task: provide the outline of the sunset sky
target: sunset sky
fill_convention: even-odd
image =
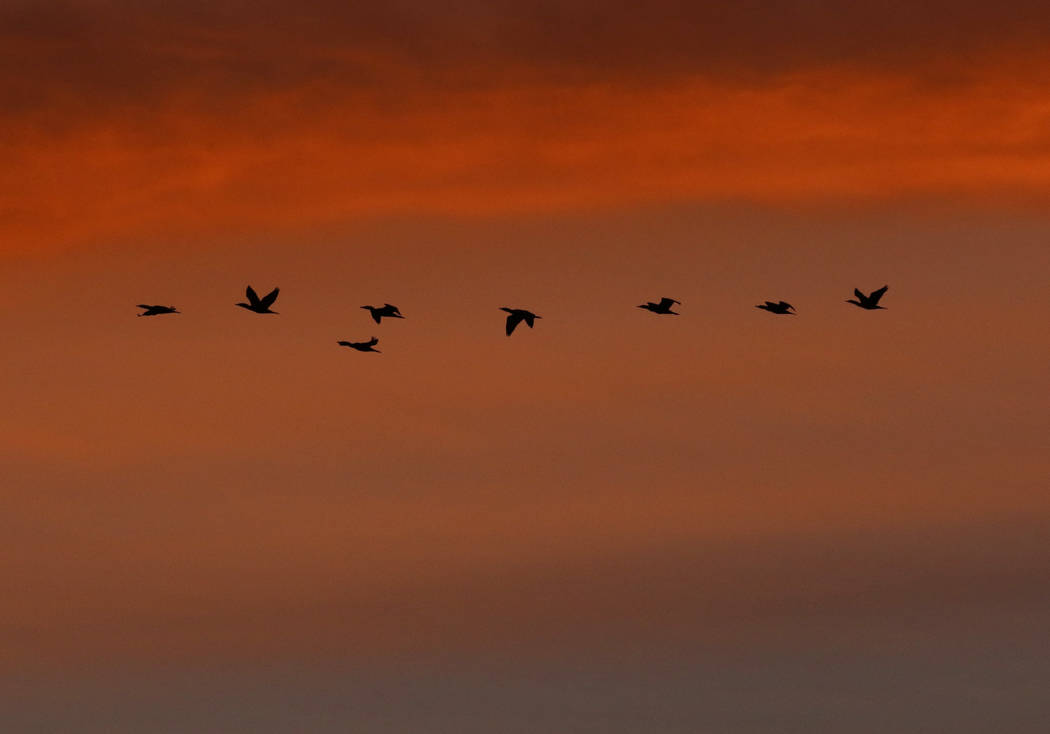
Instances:
[[[0,324],[5,345],[0,363],[0,730],[20,733],[443,732],[747,733],[1044,732],[1050,715],[1050,327],[1050,5],[1024,1],[545,2],[392,0],[384,3],[158,0],[8,0],[0,6]],[[273,317],[236,309],[247,285],[282,289]],[[506,338],[501,306],[528,307],[544,318]],[[887,284],[886,310],[862,311],[844,300]],[[375,325],[359,305],[396,303],[407,318]],[[666,295],[682,301],[680,316],[657,316],[634,307]],[[136,303],[175,304],[182,314],[136,319]],[[782,318],[753,308],[766,299],[791,301],[799,315]],[[361,354],[335,345],[376,335],[383,354]]]

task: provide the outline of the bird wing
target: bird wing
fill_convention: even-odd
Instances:
[[[783,308],[790,309],[794,309],[794,308],[791,304],[784,301],[780,301],[778,305]]]
[[[338,341],[337,344],[340,345],[349,347],[352,346],[352,343],[348,341]]]
[[[382,315],[378,311],[378,309],[370,309],[370,314],[373,319],[377,324],[381,323]]]
[[[144,304],[137,304],[137,308],[145,309],[148,310],[153,308],[155,307],[150,305]]]
[[[854,292],[858,300],[862,301],[866,301],[868,297],[855,287]]]
[[[764,302],[766,308],[772,308],[777,306],[779,304],[767,300],[767,301]]]
[[[680,304],[680,302],[674,299],[666,297],[663,297],[658,305],[662,309],[668,309],[673,304]]]
[[[525,318],[523,314],[515,312],[511,312],[506,321],[506,332],[507,336],[511,335],[519,323]]]
[[[365,343],[367,347],[368,346],[374,346],[379,342],[378,338],[373,336],[369,341]]]
[[[388,303],[384,304],[385,309],[392,313],[400,314],[398,307]]]
[[[888,289],[888,285],[886,285],[881,288],[872,292],[870,296],[870,299],[873,305],[876,305]]]
[[[246,289],[246,296],[249,302],[253,306],[259,306],[260,300],[257,294],[249,284]]]
[[[523,317],[525,321],[529,328],[533,328],[534,324],[535,315],[531,313],[526,313]]]
[[[259,301],[261,305],[267,308],[273,304],[277,298],[279,293],[280,288],[275,288]]]

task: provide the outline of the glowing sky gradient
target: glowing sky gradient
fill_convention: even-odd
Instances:
[[[1050,134],[1046,46],[1050,13],[1042,3],[724,3],[627,3],[395,2],[349,10],[345,3],[135,2],[7,2],[0,11],[0,327],[6,343],[0,376],[0,579],[10,591],[0,611],[0,729],[15,731],[474,731],[729,732],[1044,731],[1050,467],[1048,307]],[[261,293],[280,285],[279,316],[259,317],[234,307],[249,282]],[[544,319],[506,339],[501,305],[532,308]],[[888,283],[885,311],[866,313],[842,301]],[[682,300],[681,317],[656,317],[633,306],[665,295]],[[358,305],[396,303],[407,319],[375,326]],[[137,320],[134,303],[177,304],[182,315]],[[775,318],[752,305],[782,298],[797,305],[798,317]],[[337,348],[376,334],[382,356]]]

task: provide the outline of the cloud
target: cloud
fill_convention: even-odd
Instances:
[[[643,14],[633,2],[530,2],[458,0],[438,7],[422,0],[404,0],[372,5],[323,1],[296,8],[281,2],[186,2],[175,4],[110,0],[106,2],[8,3],[1,17],[10,54],[38,51],[35,65],[17,67],[17,78],[29,80],[34,88],[68,86],[132,99],[181,85],[223,89],[291,84],[319,78],[383,82],[368,59],[382,58],[440,86],[458,87],[482,79],[554,76],[582,81],[704,74],[775,73],[828,64],[910,67],[922,60],[948,56],[958,61],[985,49],[1039,43],[1050,29],[1050,13],[1043,4],[1027,0],[992,4],[941,0],[920,4],[892,0],[876,6],[804,0],[694,3],[666,0],[647,3]]]
[[[1046,119],[1050,113],[1035,82],[1006,79],[1009,69],[995,67],[966,84],[932,90],[906,75],[852,73],[834,69],[782,76],[758,86],[689,79],[654,87],[537,84],[437,94],[430,88],[408,88],[396,102],[337,85],[316,85],[282,93],[241,93],[236,104],[214,109],[207,101],[172,98],[148,108],[67,121],[63,130],[47,130],[24,121],[9,130],[0,184],[7,206],[0,219],[6,249],[15,251],[163,232],[209,233],[309,226],[397,212],[479,215],[586,209],[684,201],[826,202],[929,196],[1043,200],[1050,178]]]
[[[183,232],[194,236],[315,226],[402,212],[467,216],[593,209],[686,201],[825,202],[932,196],[1043,201],[1049,176],[1042,75],[1045,57],[1025,41],[1050,23],[1050,13],[1033,4],[933,3],[917,8],[903,3],[828,12],[825,3],[795,1],[770,9],[755,2],[701,6],[657,1],[641,19],[632,4],[539,4],[459,2],[439,13],[427,3],[402,2],[353,10],[328,2],[293,12],[285,4],[73,2],[55,5],[17,3],[2,10],[2,142],[0,237],[7,252],[50,252],[88,243]]]

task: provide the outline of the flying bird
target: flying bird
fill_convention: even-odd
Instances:
[[[514,309],[506,307],[501,307],[501,309],[509,314],[506,321],[506,332],[507,336],[511,335],[519,323],[523,321],[527,324],[529,328],[533,328],[535,319],[543,318],[525,309]]]
[[[775,314],[786,315],[796,315],[794,312],[794,307],[790,304],[784,301],[775,302],[765,301],[764,304],[756,305],[756,308],[763,309]]]
[[[363,352],[372,352],[381,353],[380,350],[374,349],[374,347],[378,342],[378,338],[373,336],[368,342],[360,342],[338,341],[339,345],[344,346]]]
[[[396,318],[404,318],[397,307],[391,304],[387,303],[380,307],[376,307],[368,305],[360,307],[363,309],[369,310],[373,319],[378,325],[383,317]]]
[[[138,304],[137,308],[146,309],[143,313],[138,314],[137,316],[153,316],[174,313],[182,313],[174,307],[170,306],[156,305]]]
[[[884,309],[886,308],[877,304],[888,289],[888,284],[879,289],[872,291],[869,295],[865,296],[858,288],[854,292],[858,300],[847,299],[846,302],[867,310]]]
[[[680,304],[680,302],[674,299],[663,297],[659,303],[648,302],[637,307],[644,309],[649,310],[656,314],[673,315],[680,315],[671,309],[673,304]]]
[[[279,293],[279,288],[275,288],[265,296],[260,299],[250,284],[246,289],[246,295],[248,299],[248,303],[241,302],[234,305],[236,305],[259,314],[277,314],[277,312],[270,310],[270,306],[274,303]]]

